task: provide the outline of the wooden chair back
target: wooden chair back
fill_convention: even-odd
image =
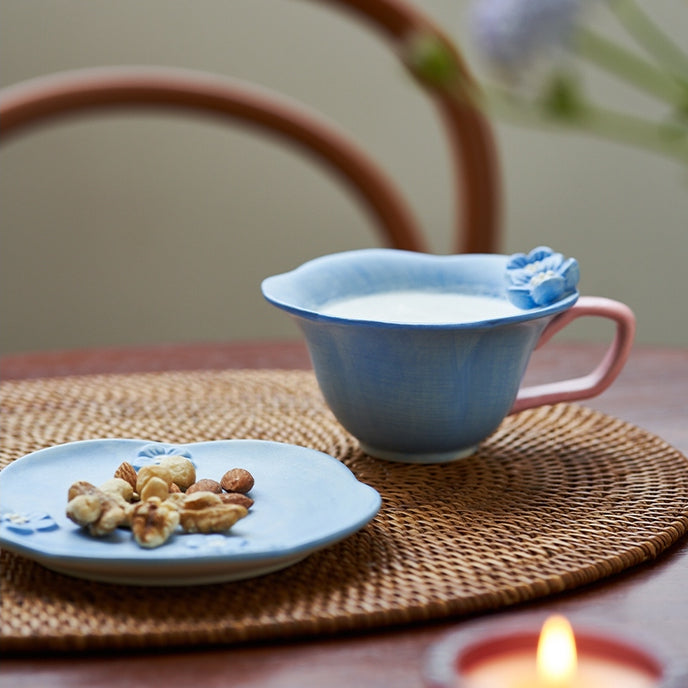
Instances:
[[[4,88],[0,92],[0,142],[55,117],[110,108],[153,108],[179,111],[208,116],[219,122],[241,123],[271,134],[313,156],[351,188],[375,220],[383,243],[392,247],[420,251],[427,251],[427,242],[407,202],[390,179],[360,146],[318,114],[279,95],[237,80],[210,74],[179,69],[135,66],[76,70],[49,75]],[[456,232],[454,244],[456,252],[495,252],[499,242],[500,187],[491,126],[472,98],[464,97],[472,80],[451,42],[434,24],[403,0],[325,0],[335,7],[351,13],[377,30],[404,62],[410,40],[422,36],[437,41],[454,56],[463,86],[461,94],[444,84],[434,85],[426,80],[417,80],[439,110],[454,165]]]

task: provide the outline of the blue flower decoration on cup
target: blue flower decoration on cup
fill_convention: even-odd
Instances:
[[[580,278],[579,263],[573,258],[565,258],[561,253],[557,253],[548,247],[542,246],[534,249],[527,254],[520,253],[514,254],[509,258],[507,265],[507,279],[509,283],[507,294],[510,301],[519,308],[527,309],[549,305],[575,292]]]

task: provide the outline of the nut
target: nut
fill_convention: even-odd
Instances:
[[[153,475],[151,478],[144,482],[140,495],[141,501],[147,501],[155,497],[160,499],[161,501],[167,499],[169,492],[169,485],[161,478]]]
[[[101,501],[98,495],[94,494],[80,494],[68,502],[66,513],[67,517],[80,526],[84,527],[96,521],[100,515],[102,508]]]
[[[245,469],[235,468],[226,472],[220,482],[207,478],[196,481],[195,467],[191,461],[182,456],[167,456],[162,458],[159,465],[144,466],[137,472],[131,464],[125,461],[115,470],[114,476],[97,487],[86,481],[77,481],[69,487],[66,514],[74,522],[96,536],[107,535],[120,526],[131,527],[134,539],[141,547],[152,548],[163,545],[180,525],[187,533],[225,533],[238,521],[246,516],[254,501],[246,495],[254,486],[253,476]]]
[[[171,455],[169,456],[164,456],[160,461],[159,465],[169,470],[171,474],[173,484],[176,484],[183,492],[196,481],[196,472],[194,464],[187,458],[182,456]]]
[[[250,472],[242,468],[233,468],[225,473],[222,477],[220,482],[223,489],[228,492],[245,494],[253,488],[254,484],[254,479]]]
[[[188,533],[220,533],[228,531],[237,521],[246,516],[248,512],[245,507],[233,504],[220,504],[200,509],[183,509],[180,515],[180,523],[184,531]]]
[[[123,479],[127,481],[131,486],[133,491],[136,489],[137,475],[135,468],[129,463],[125,461],[121,463],[114,473],[114,477]]]
[[[130,525],[130,520],[132,508],[132,500],[139,497],[134,492],[129,482],[121,478],[111,478],[97,488],[103,492],[116,502],[119,507],[123,509],[125,517],[119,525],[126,526]]]
[[[126,514],[124,509],[117,500],[86,481],[78,481],[69,488],[68,495],[69,500],[66,511],[66,515],[77,524],[83,527],[87,527],[90,533],[95,536],[103,536],[111,533],[126,520]],[[87,501],[83,499],[76,500],[80,497],[88,497]]]
[[[68,501],[70,501],[79,495],[86,494],[94,494],[97,492],[97,488],[89,482],[85,481],[77,481],[71,485],[68,491]]]
[[[130,483],[126,479],[114,477],[101,484],[98,489],[113,497],[119,501],[130,502],[133,500],[134,490]]]
[[[158,465],[146,465],[139,469],[137,474],[136,491],[140,494],[145,483],[152,477],[158,477],[165,481],[168,486],[173,482],[172,477],[172,473],[166,467]]]
[[[165,543],[179,525],[180,517],[179,511],[172,505],[153,497],[147,501],[139,503],[134,509],[131,520],[132,533],[137,543],[144,548],[155,548]]]
[[[254,500],[246,495],[241,493],[235,493],[224,493],[219,496],[223,504],[237,504],[243,506],[248,510],[254,504]]]
[[[186,509],[199,510],[211,506],[216,506],[222,503],[221,495],[213,492],[205,491],[197,491],[190,494],[187,491],[183,504],[183,508]]]
[[[222,492],[222,487],[219,482],[214,480],[205,478],[198,481],[188,487],[185,494],[190,494],[195,492],[202,491],[212,492],[218,494]]]
[[[181,492],[170,492],[170,493],[165,501],[169,505],[179,510],[183,509],[185,505],[186,495],[180,491]]]

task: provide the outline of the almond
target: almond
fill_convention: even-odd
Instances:
[[[131,485],[133,490],[136,490],[137,474],[135,468],[129,463],[125,461],[121,463],[119,467],[116,470],[113,477],[125,480]]]

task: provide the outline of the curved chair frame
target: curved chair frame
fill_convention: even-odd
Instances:
[[[422,251],[427,249],[423,235],[401,194],[364,152],[320,116],[284,98],[238,81],[188,70],[139,67],[119,67],[73,70],[31,80],[0,90],[0,141],[32,125],[57,116],[93,109],[132,107],[176,108],[239,121],[271,132],[313,154],[346,181],[364,202],[374,217],[386,243],[399,248]],[[498,241],[499,187],[496,159],[490,125],[471,98],[459,97],[450,89],[423,84],[443,115],[456,175],[457,229],[456,250],[460,252],[493,252]],[[432,35],[453,53],[465,84],[472,84],[471,78],[449,40],[428,20],[400,0],[326,0],[369,22],[391,41],[403,61],[406,43],[416,35]]]
[[[498,161],[492,129],[489,122],[470,93],[478,89],[471,74],[451,39],[429,18],[404,0],[319,0],[350,11],[357,17],[370,24],[388,40],[403,63],[413,71],[413,67],[405,62],[409,42],[416,36],[433,37],[452,55],[459,70],[458,88],[422,83],[437,107],[443,120],[454,168],[455,182],[456,252],[490,253],[497,250],[500,236],[499,227],[501,212],[501,184]]]
[[[374,216],[386,242],[396,247],[411,250],[425,250],[425,243],[413,217],[405,202],[383,174],[362,151],[316,115],[284,99],[241,82],[185,70],[137,67],[74,70],[28,81],[0,91],[0,141],[46,119],[79,111],[107,108],[137,107],[190,110],[221,118],[237,120],[282,136],[287,140],[301,145],[349,182]]]

